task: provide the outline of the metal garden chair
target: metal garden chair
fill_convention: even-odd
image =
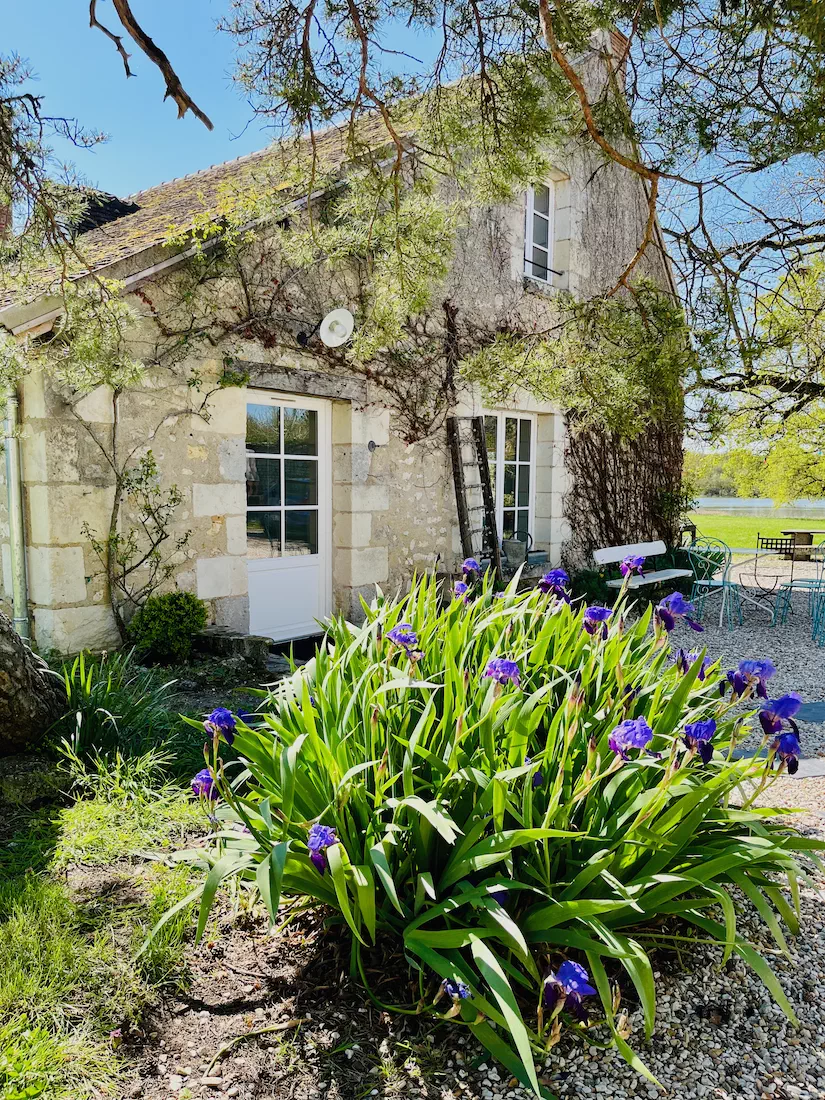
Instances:
[[[691,601],[695,605],[698,618],[702,619],[708,599],[718,594],[721,600],[719,622],[725,620],[729,629],[743,623],[739,586],[729,578],[733,552],[723,541],[713,538],[701,537],[694,540],[686,550],[694,576],[691,593]]]
[[[821,616],[825,606],[825,539],[810,550],[810,560],[815,564],[815,574],[813,578],[796,577],[781,585],[777,597],[777,614],[780,622],[785,624],[789,612],[792,608],[792,599],[794,591],[804,591],[808,597],[808,607],[812,620],[812,634],[819,644],[825,644],[825,636],[821,642],[818,637]]]

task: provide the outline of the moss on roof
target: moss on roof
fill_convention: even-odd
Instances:
[[[87,267],[85,271],[77,271],[75,277],[121,262],[155,247],[167,244],[171,232],[185,230],[197,216],[217,212],[229,188],[243,189],[253,183],[274,190],[284,189],[289,166],[295,163],[295,143],[284,142],[123,197],[127,202],[136,204],[137,209],[80,235],[77,240],[77,250]],[[316,135],[315,142],[319,163],[326,172],[332,171],[353,157],[349,126],[343,125],[330,128]],[[371,115],[359,120],[358,141],[365,148],[377,148],[387,143],[387,133],[380,116]],[[51,268],[27,290],[26,298],[31,300],[53,289],[57,270]],[[7,286],[0,298],[6,307],[19,300],[15,287]],[[302,141],[299,146],[305,151],[309,151],[309,141]]]

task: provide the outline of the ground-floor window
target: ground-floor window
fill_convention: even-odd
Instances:
[[[528,534],[533,536],[535,497],[535,462],[536,418],[534,414],[519,414],[504,412],[484,414],[487,449],[496,506],[496,520],[499,537],[507,539],[518,537],[525,541]]]
[[[283,407],[273,403],[249,403],[247,407],[247,524],[249,557],[274,557],[318,554],[319,477],[317,412],[313,409]]]

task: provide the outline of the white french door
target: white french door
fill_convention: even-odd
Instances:
[[[527,542],[527,535],[533,536],[535,512],[535,465],[537,424],[535,414],[502,412],[484,414],[488,457],[496,507],[496,522],[499,539],[519,538]]]
[[[329,403],[311,398],[250,391],[247,402],[246,457],[247,517],[247,557],[249,582],[250,632],[282,641],[318,632],[317,622],[331,611],[331,459]]]

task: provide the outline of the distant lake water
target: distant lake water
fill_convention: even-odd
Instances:
[[[782,518],[810,519],[817,517],[825,517],[825,500],[798,500],[775,509],[771,498],[705,497],[698,497],[695,511],[703,514],[724,513],[734,513],[756,517],[760,516]]]

